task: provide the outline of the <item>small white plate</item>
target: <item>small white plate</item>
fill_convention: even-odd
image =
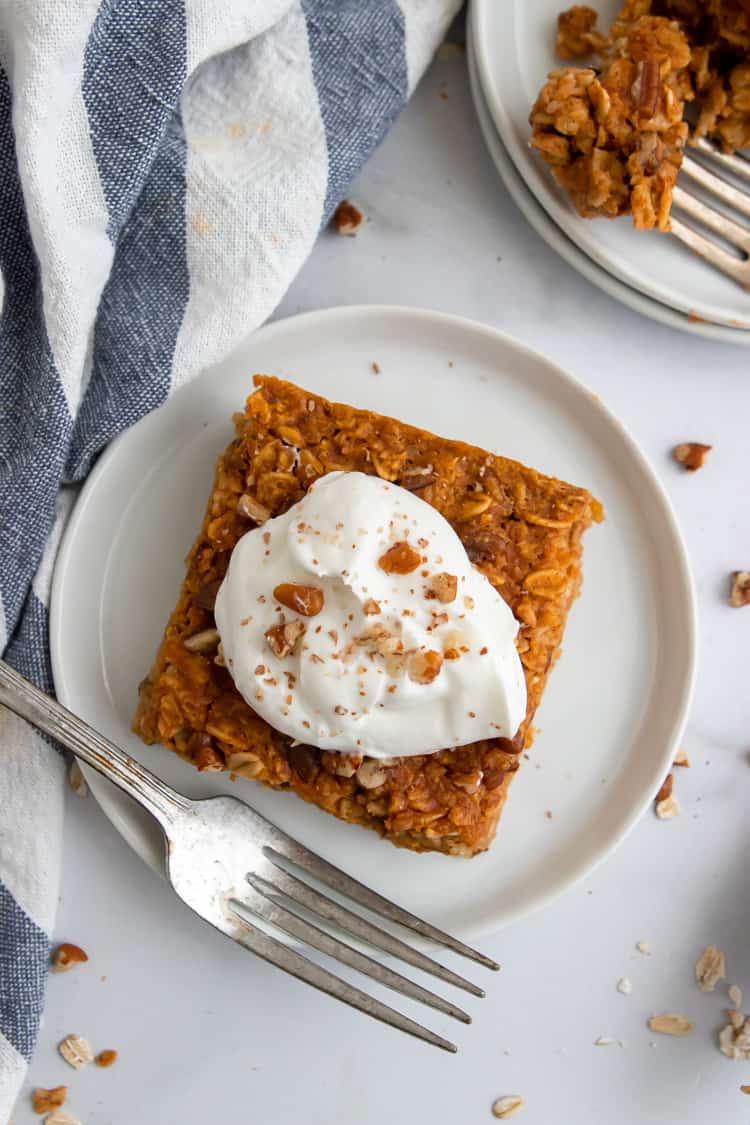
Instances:
[[[491,157],[508,192],[537,233],[575,269],[591,283],[632,309],[658,322],[685,332],[726,343],[750,347],[750,332],[692,319],[682,312],[660,303],[620,281],[590,258],[557,226],[530,191],[504,148],[485,100],[481,87],[474,53],[472,29],[469,25],[467,39],[467,56],[471,91],[481,131]]]
[[[567,4],[561,0],[511,0],[499,5],[496,0],[473,0],[471,14],[474,49],[482,90],[503,144],[527,186],[559,228],[594,261],[616,278],[665,305],[715,324],[746,330],[750,327],[750,294],[690,253],[677,239],[654,232],[634,231],[630,217],[613,220],[584,220],[576,213],[565,191],[556,184],[547,166],[529,146],[529,113],[548,72],[564,64],[554,54],[556,16]],[[597,0],[602,26],[607,26],[620,7],[620,0]]]
[[[455,933],[475,938],[546,902],[600,862],[636,821],[668,769],[685,721],[694,674],[695,618],[692,588],[685,552],[667,498],[637,446],[597,397],[544,358],[486,326],[429,311],[378,307],[351,307],[311,313],[275,323],[259,331],[231,358],[203,375],[111,445],[95,467],[72,516],[57,563],[51,610],[52,661],[57,692],[62,701],[177,788],[192,796],[228,791],[242,797],[304,843],[387,895]],[[161,747],[146,748],[130,731],[139,682],[150,666],[182,579],[184,557],[201,521],[214,463],[232,433],[230,418],[251,389],[251,374],[258,370],[291,378],[316,392],[392,415],[442,434],[476,443],[591,489],[604,502],[608,522],[587,532],[584,591],[571,614],[561,659],[551,678],[537,720],[541,733],[514,783],[492,851],[471,861],[399,851],[370,832],[337,821],[290,794],[273,792],[247,781],[202,775]],[[115,826],[148,863],[161,868],[163,846],[152,822],[109,784],[87,771],[93,792]]]

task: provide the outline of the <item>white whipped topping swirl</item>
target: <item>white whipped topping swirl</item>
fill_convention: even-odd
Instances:
[[[513,737],[525,715],[526,691],[522,667],[514,642],[519,627],[511,611],[486,578],[473,567],[457,534],[436,510],[413,493],[378,478],[355,472],[334,472],[320,479],[292,509],[245,534],[234,548],[227,574],[216,599],[215,615],[226,663],[239,691],[255,712],[281,733],[318,748],[382,758],[424,754],[490,737]]]

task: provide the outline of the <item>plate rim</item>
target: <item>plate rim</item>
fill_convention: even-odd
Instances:
[[[672,719],[659,768],[659,782],[684,731],[689,714],[697,671],[697,613],[695,589],[685,544],[671,501],[653,466],[629,430],[611,409],[581,381],[545,354],[490,325],[466,317],[419,306],[399,306],[384,304],[351,304],[311,310],[268,323],[237,346],[238,353],[262,333],[266,340],[284,332],[291,323],[313,325],[328,321],[391,317],[408,321],[417,318],[427,325],[436,323],[472,334],[478,333],[545,366],[550,377],[560,380],[570,392],[585,396],[591,408],[618,431],[626,449],[649,484],[653,498],[664,522],[674,554],[675,570],[670,572],[685,610],[684,622],[686,643],[683,653],[684,663]],[[155,414],[173,404],[175,395],[181,395],[213,369],[208,367],[156,409],[117,436],[102,452],[82,488],[63,533],[52,576],[49,615],[51,664],[56,694],[65,706],[69,698],[65,684],[61,621],[65,577],[89,500],[107,470],[113,456],[140,426],[152,425]],[[478,940],[550,904],[592,873],[626,839],[650,803],[653,795],[650,791],[635,802],[614,831],[609,831],[593,856],[578,862],[571,872],[549,889],[542,891],[498,919],[496,907],[492,916],[453,929],[465,940]],[[155,869],[141,848],[122,830],[120,818],[103,795],[111,785],[89,767],[82,766],[93,795],[107,819],[146,864]]]
[[[670,301],[665,291],[660,297],[653,289],[637,284],[637,274],[630,278],[619,277],[605,253],[599,251],[595,245],[583,247],[576,236],[579,218],[571,211],[567,219],[561,201],[551,184],[546,185],[538,192],[527,182],[517,149],[513,123],[494,80],[489,55],[488,41],[490,36],[482,34],[481,23],[488,18],[492,7],[492,0],[472,0],[469,21],[473,30],[474,52],[481,86],[491,118],[510,160],[529,191],[555,225],[597,266],[629,288],[638,292],[648,299],[673,310],[686,318],[692,312],[701,317],[707,324],[750,335],[750,310],[745,315],[746,323],[733,325],[729,322],[735,319],[734,310],[700,307],[700,303],[681,301],[678,290]]]
[[[735,346],[750,347],[750,332],[726,325],[690,320],[685,314],[628,285],[587,255],[579,245],[569,238],[542,206],[525,183],[507,151],[495,126],[484,93],[476,59],[473,24],[470,18],[467,28],[467,56],[471,93],[481,133],[490,156],[503,183],[514,202],[537,234],[588,282],[632,310],[660,324],[689,334]]]

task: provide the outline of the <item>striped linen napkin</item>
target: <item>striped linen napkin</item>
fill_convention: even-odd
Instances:
[[[461,0],[75,0],[17,0],[0,5],[0,649],[7,660],[49,692],[52,686],[47,639],[47,603],[56,547],[77,485],[110,439],[164,401],[173,390],[225,355],[273,311],[352,178],[400,112],[455,13]],[[36,1039],[42,1008],[58,884],[62,823],[63,761],[45,741],[6,712],[0,712],[0,1122],[7,1122]]]

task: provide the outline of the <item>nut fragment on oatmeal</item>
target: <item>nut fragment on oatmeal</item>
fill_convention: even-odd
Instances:
[[[59,945],[53,952],[51,958],[51,970],[56,973],[65,972],[73,968],[75,965],[87,962],[89,958],[85,951],[77,945],[65,942]]]
[[[673,454],[674,460],[683,466],[688,471],[694,472],[701,468],[704,464],[708,454],[711,450],[713,446],[695,442],[681,443],[674,447]]]
[[[66,1099],[68,1087],[64,1086],[49,1089],[37,1087],[33,1089],[31,1096],[32,1106],[33,1112],[40,1115],[47,1113],[62,1106]]]
[[[655,807],[656,816],[660,819],[665,820],[672,819],[679,815],[680,809],[677,799],[673,796],[670,796],[658,802]]]
[[[498,1098],[493,1104],[492,1109],[492,1113],[495,1118],[502,1119],[507,1119],[519,1112],[525,1105],[524,1099],[519,1095],[508,1095]]]
[[[565,60],[582,57],[602,50],[606,46],[607,38],[596,30],[598,15],[594,9],[585,5],[576,5],[560,13],[557,20],[557,35],[555,43],[555,52],[558,57]]]
[[[116,1061],[119,1053],[113,1049],[104,1049],[97,1054],[94,1060],[96,1066],[102,1068],[110,1068]]]
[[[728,1022],[719,1034],[719,1047],[722,1053],[731,1059],[750,1059],[750,1016],[745,1016],[737,1010],[727,1010]]]
[[[220,643],[220,636],[217,628],[209,628],[196,633],[191,636],[186,638],[184,642],[185,648],[192,652],[208,653],[217,650]]]
[[[714,945],[709,945],[703,950],[695,964],[695,977],[701,991],[708,992],[714,990],[717,983],[725,977],[725,954]]]
[[[426,592],[425,596],[429,599],[435,599],[444,604],[452,603],[456,598],[457,594],[458,581],[457,576],[447,573],[436,573],[430,580],[426,588]]]
[[[265,631],[265,636],[269,646],[277,657],[284,658],[294,652],[297,644],[306,631],[304,623],[298,620],[287,622],[283,621]]]
[[[80,1069],[92,1062],[94,1057],[91,1047],[86,1039],[79,1035],[69,1034],[58,1045],[58,1051],[65,1061],[75,1069]]]
[[[636,228],[668,230],[672,196],[689,128],[682,119],[684,98],[689,91],[684,73],[692,55],[686,38],[676,23],[662,17],[646,15],[622,21],[599,74],[590,68],[569,67],[551,72],[531,112],[531,144],[549,165],[556,180],[567,192],[582,217],[632,215]],[[590,17],[581,15],[579,21],[582,29]],[[571,54],[576,45],[571,37]]]
[[[731,577],[731,585],[729,602],[731,606],[737,608],[750,604],[750,572],[744,571],[733,571]]]
[[[419,566],[421,562],[421,555],[407,541],[403,540],[392,545],[378,560],[378,567],[388,574],[404,575],[414,572]]]
[[[684,1015],[668,1013],[650,1017],[648,1021],[648,1025],[651,1030],[657,1033],[678,1037],[686,1036],[691,1033],[693,1029],[693,1025]]]
[[[430,650],[423,652],[415,652],[408,658],[407,671],[409,677],[413,682],[424,685],[432,683],[440,673],[443,661],[442,655],[434,650]]]
[[[337,233],[341,235],[356,235],[363,222],[363,215],[360,209],[348,200],[342,200],[338,205],[333,214],[332,223]]]
[[[239,498],[237,502],[237,511],[242,515],[252,520],[257,524],[263,524],[269,519],[271,514],[268,508],[248,493],[243,493]]]
[[[318,615],[322,610],[325,602],[324,593],[319,587],[293,583],[281,583],[273,589],[273,597],[283,606],[304,616],[311,617]]]

